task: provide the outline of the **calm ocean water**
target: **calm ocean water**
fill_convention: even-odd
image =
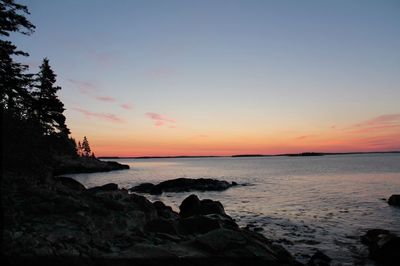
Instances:
[[[122,187],[128,188],[143,182],[158,182],[179,177],[196,178],[213,178],[236,182],[247,185],[232,188],[222,192],[195,192],[201,199],[208,198],[222,202],[227,212],[242,226],[248,225],[259,228],[260,232],[290,250],[300,261],[304,261],[318,248],[334,259],[334,264],[352,265],[360,262],[360,254],[364,257],[367,253],[366,248],[360,244],[359,237],[367,230],[373,228],[384,228],[400,234],[400,208],[391,207],[383,199],[395,193],[400,194],[400,154],[369,154],[367,155],[335,155],[312,157],[270,157],[236,158],[158,159],[145,159],[139,160],[127,159],[118,161],[131,166],[130,170],[102,173],[70,175],[88,187],[100,185],[111,182],[117,183]],[[160,200],[171,206],[176,210],[183,199],[191,193],[164,193],[159,196],[147,196],[151,201]],[[362,263],[374,265],[369,260]]]

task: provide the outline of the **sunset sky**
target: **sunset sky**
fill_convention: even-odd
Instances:
[[[277,1],[230,1],[226,0],[206,1],[63,1],[38,0],[20,2],[27,5],[31,13],[30,20],[37,28],[32,36],[12,36],[13,40],[19,48],[30,53],[30,57],[18,59],[29,65],[35,73],[43,57],[48,57],[62,89],[58,94],[66,107],[67,124],[77,140],[87,136],[97,156],[223,155],[251,153],[273,154],[309,151],[323,151],[327,152],[400,150],[400,1]]]

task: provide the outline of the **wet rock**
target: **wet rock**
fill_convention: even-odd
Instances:
[[[366,245],[369,246],[377,245],[378,241],[383,237],[384,237],[391,234],[389,230],[379,229],[370,229],[372,230],[368,230],[365,235],[361,236],[361,242]]]
[[[205,199],[200,201],[198,197],[196,195],[192,194],[183,200],[183,201],[179,207],[180,211],[179,215],[184,218],[189,217],[194,215],[198,215],[217,214],[226,215],[223,205],[220,202],[211,200],[209,199]]]
[[[331,258],[322,252],[318,250],[319,251],[316,251],[310,259],[308,263],[307,262],[307,266],[329,266],[331,261]]]
[[[92,192],[109,191],[114,191],[118,190],[118,185],[114,183],[110,183],[100,186],[93,187],[88,189],[88,191]]]
[[[236,181],[231,183],[225,181],[210,179],[201,178],[199,179],[179,178],[176,179],[164,181],[156,185],[149,183],[144,183],[137,186],[131,188],[130,191],[144,193],[156,194],[160,194],[163,192],[180,192],[197,190],[198,191],[221,191],[237,185]]]
[[[394,206],[400,206],[400,194],[394,194],[390,196],[388,200],[388,204]]]
[[[378,262],[382,265],[400,265],[400,237],[399,237],[387,230],[379,229],[373,229],[368,231],[365,235],[361,237],[361,242],[369,247],[369,257],[374,260]]]

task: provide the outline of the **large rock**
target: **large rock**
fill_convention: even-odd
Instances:
[[[93,187],[88,189],[90,192],[96,192],[113,191],[117,191],[118,189],[118,185],[114,183],[107,183],[107,184],[100,186]]]
[[[197,190],[198,191],[222,191],[238,184],[235,182],[230,183],[226,181],[211,179],[201,178],[197,179],[181,178],[176,179],[164,181],[156,185],[149,183],[144,183],[137,186],[131,188],[130,191],[144,193],[156,194],[160,194],[163,192],[181,192]]]
[[[201,204],[199,198],[195,195],[193,194],[184,199],[179,207],[180,211],[179,215],[182,217],[189,217],[193,215],[198,214],[200,209]]]
[[[7,206],[4,216],[3,252],[8,255],[8,261],[16,265],[31,265],[37,258],[40,265],[194,265],[277,265],[297,265],[290,255],[284,248],[275,246],[262,235],[239,228],[233,219],[225,214],[224,208],[220,202],[211,200],[200,200],[196,195],[191,195],[182,202],[179,215],[168,206],[159,201],[153,203],[143,196],[118,189],[117,184],[109,184],[89,190],[83,190],[80,185],[66,178],[63,183],[55,180],[55,185],[39,185],[27,188],[23,184],[20,191],[3,190],[9,195],[3,198]]]
[[[192,194],[183,200],[183,201],[179,207],[180,211],[179,215],[184,218],[189,217],[194,215],[198,215],[217,214],[226,215],[223,205],[220,202],[211,200],[209,199],[205,199],[200,201],[198,197],[196,195]]]
[[[96,158],[90,157],[64,157],[60,158],[56,158],[56,160],[53,172],[56,175],[79,173],[105,172],[117,170],[129,169],[129,165],[119,164],[121,163],[110,161],[103,161]]]
[[[394,194],[390,196],[388,200],[388,204],[391,205],[396,206],[400,206],[400,194]]]
[[[368,231],[361,238],[362,243],[368,246],[369,250],[369,257],[374,260],[378,262],[382,265],[400,265],[400,237],[399,237],[387,230],[379,229],[373,229]]]

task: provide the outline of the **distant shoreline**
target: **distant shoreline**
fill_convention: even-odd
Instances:
[[[126,156],[128,157],[120,156],[101,156],[97,158],[101,159],[170,159],[177,158],[181,159],[190,158],[230,158],[253,157],[285,157],[283,156],[292,157],[310,157],[314,156],[337,155],[345,155],[368,154],[385,154],[400,153],[400,151],[384,151],[380,152],[339,152],[335,153],[323,152],[305,152],[299,153],[277,154],[270,154],[272,155],[264,154],[242,154],[222,156],[205,155],[205,156],[174,156]]]

